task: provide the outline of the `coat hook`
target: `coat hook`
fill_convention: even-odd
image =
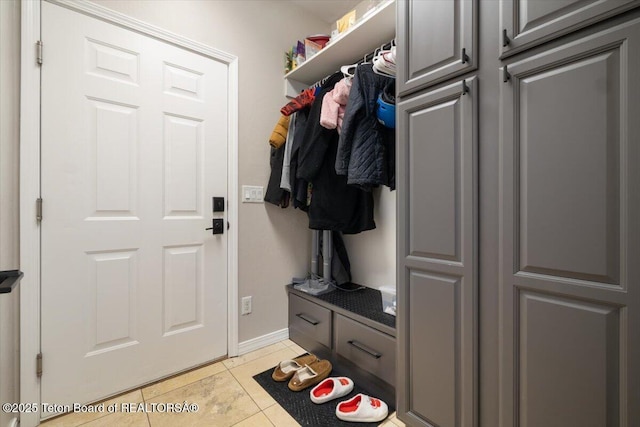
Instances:
[[[509,45],[511,41],[507,34],[507,29],[503,29],[502,35],[503,41],[503,42],[502,46],[505,47]]]
[[[462,83],[462,95],[466,95],[469,91],[469,88],[466,83],[466,80],[463,80]]]
[[[511,79],[511,75],[508,71],[507,66],[506,64],[503,68],[503,82],[507,82]]]

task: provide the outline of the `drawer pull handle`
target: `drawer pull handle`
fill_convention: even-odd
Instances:
[[[319,322],[315,320],[311,319],[307,317],[303,314],[301,313],[299,313],[295,315],[305,321],[315,326],[319,324]]]
[[[376,351],[369,348],[365,346],[357,341],[353,340],[349,340],[348,343],[353,346],[362,351],[377,359],[378,359],[383,355]]]

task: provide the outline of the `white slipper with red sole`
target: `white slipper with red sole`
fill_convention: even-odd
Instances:
[[[388,407],[386,403],[379,399],[362,394],[358,394],[354,397],[346,401],[339,403],[336,408],[336,416],[343,421],[354,422],[378,422],[384,420],[388,414]]]
[[[310,397],[313,403],[321,404],[349,394],[353,390],[354,384],[352,380],[346,377],[333,377],[329,378],[326,378],[310,391]]]

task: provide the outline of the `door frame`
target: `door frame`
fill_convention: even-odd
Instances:
[[[36,218],[37,212],[36,200],[41,197],[40,188],[41,177],[40,136],[41,111],[40,107],[41,87],[41,70],[37,60],[37,43],[41,38],[41,2],[45,1],[187,50],[226,64],[228,68],[228,168],[227,172],[228,206],[227,218],[232,225],[227,234],[227,315],[228,319],[227,342],[227,354],[235,357],[238,353],[238,195],[238,57],[85,0],[41,0],[21,2],[21,15],[20,160],[20,265],[25,274],[21,284],[20,303],[20,402],[40,403],[40,380],[36,373],[36,358],[41,349],[40,311],[41,307],[41,255],[40,224]],[[38,426],[41,416],[38,412],[21,414],[21,426]]]

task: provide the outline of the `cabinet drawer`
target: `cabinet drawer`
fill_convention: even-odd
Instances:
[[[292,294],[289,294],[289,327],[299,333],[304,335],[311,339],[320,343],[328,348],[331,348],[331,311],[323,307]]]
[[[370,372],[390,384],[395,386],[395,357],[396,347],[394,338],[336,313],[335,327],[336,341],[336,350],[339,355],[351,361],[361,368]]]

